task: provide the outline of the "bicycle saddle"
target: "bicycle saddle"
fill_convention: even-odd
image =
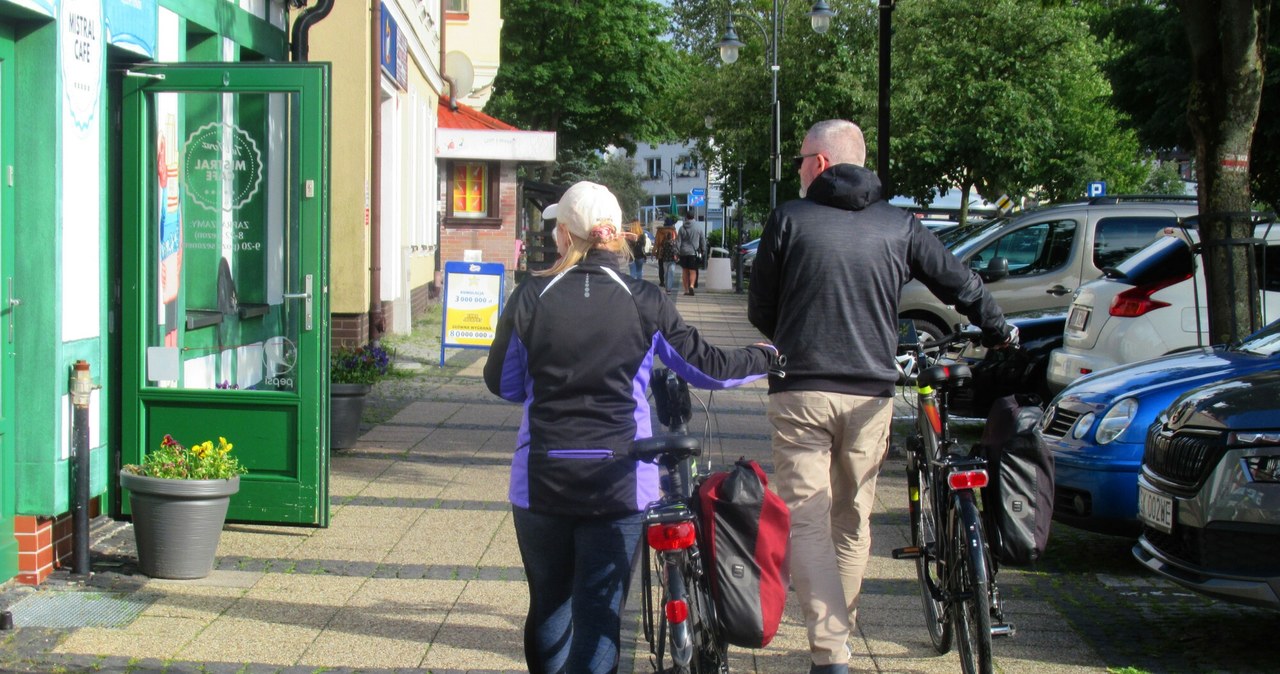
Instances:
[[[936,364],[928,368],[918,376],[918,382],[920,386],[944,386],[951,385],[958,386],[968,382],[971,378],[971,371],[968,365],[947,362]]]
[[[677,463],[693,456],[699,456],[701,452],[699,439],[695,436],[674,434],[656,436],[635,441],[629,454],[629,458],[649,463],[665,461]]]

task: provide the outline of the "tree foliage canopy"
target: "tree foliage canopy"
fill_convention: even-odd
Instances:
[[[892,158],[897,191],[923,201],[955,184],[964,194],[971,185],[988,197],[1029,195],[1054,200],[1083,197],[1088,180],[1107,180],[1112,192],[1134,191],[1147,176],[1139,162],[1135,133],[1124,128],[1110,103],[1111,90],[1097,63],[1097,46],[1080,11],[1072,7],[1047,7],[1037,2],[998,0],[976,3],[965,0],[918,0],[901,4],[895,27]]]
[[[610,145],[633,148],[635,140],[662,137],[669,133],[665,117],[652,113],[659,102],[670,102],[688,77],[671,42],[662,38],[670,28],[668,12],[654,0],[610,0],[606,2],[581,2],[577,0],[507,0],[503,3],[502,62],[486,112],[523,128],[556,132],[561,157],[587,154]]]

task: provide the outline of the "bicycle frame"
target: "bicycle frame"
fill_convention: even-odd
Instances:
[[[672,374],[655,375],[655,401],[660,421],[676,434],[638,441],[632,451],[634,458],[657,463],[662,469],[660,499],[646,506],[643,518],[646,542],[651,551],[645,553],[643,571],[643,622],[644,636],[657,660],[655,666],[663,665],[666,645],[671,645],[672,672],[706,674],[727,672],[727,649],[723,642],[710,591],[703,553],[704,537],[695,509],[696,487],[701,478],[694,458],[702,452],[697,439],[683,433],[690,416],[687,386]],[[654,608],[652,565],[657,562],[662,605],[661,619]]]
[[[958,450],[958,442],[950,435],[947,402],[950,388],[970,377],[967,366],[947,363],[928,354],[922,345],[912,345],[908,357],[898,360],[903,379],[914,387],[916,408],[915,431],[907,443],[908,478],[913,546],[892,551],[894,559],[915,559],[928,629],[936,651],[943,654],[951,650],[953,635],[961,638],[961,665],[966,674],[991,672],[991,636],[1013,635],[1013,627],[1004,622],[994,577],[994,561],[990,556],[976,490],[988,486],[987,460],[980,456],[964,456]],[[941,348],[970,336],[958,332],[934,345]]]

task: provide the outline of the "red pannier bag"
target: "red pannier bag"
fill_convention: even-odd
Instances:
[[[787,582],[782,572],[788,544],[790,520],[789,511],[781,498],[768,489],[765,473],[755,461],[739,459],[731,470],[715,473],[701,483],[698,494],[704,549],[709,552],[711,591],[722,633],[729,644],[746,648],[760,648],[768,645],[777,631],[785,605]]]

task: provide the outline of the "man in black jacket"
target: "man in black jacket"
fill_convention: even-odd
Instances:
[[[848,638],[855,621],[860,588],[870,549],[870,523],[876,479],[886,453],[895,381],[899,291],[913,277],[983,328],[985,345],[1000,347],[1016,343],[1017,335],[979,279],[910,214],[888,204],[877,175],[863,167],[866,145],[860,128],[847,120],[827,120],[811,127],[795,160],[800,176],[802,198],[782,204],[769,217],[754,261],[749,298],[749,320],[787,356],[786,378],[770,376],[769,404],[776,488],[792,511],[790,563],[793,584],[805,615],[811,654],[811,674],[845,674],[848,670]]]

